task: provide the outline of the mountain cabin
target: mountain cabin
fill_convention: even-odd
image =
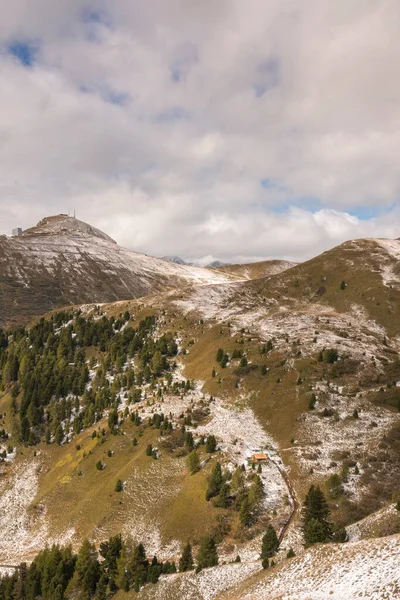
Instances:
[[[253,454],[250,459],[250,462],[255,463],[263,463],[267,461],[268,461],[268,455],[267,455],[264,453],[255,453],[257,454]]]

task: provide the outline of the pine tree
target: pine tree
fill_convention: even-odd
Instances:
[[[309,489],[304,503],[303,512],[303,532],[306,546],[316,543],[329,541],[332,537],[332,526],[329,520],[329,508],[323,493],[319,487],[312,485]]]
[[[104,572],[101,576],[97,585],[96,592],[96,600],[107,600],[107,578]]]
[[[270,523],[267,528],[262,540],[262,545],[261,556],[262,560],[271,558],[277,551],[279,547],[279,541],[275,530]]]
[[[191,451],[187,458],[187,465],[188,469],[192,475],[199,471],[200,467],[200,461],[198,453],[195,449]]]
[[[306,547],[316,543],[322,543],[327,541],[325,528],[323,524],[318,519],[312,518],[304,525],[303,530],[304,537]]]
[[[13,600],[25,600],[26,596],[26,587],[27,571],[27,567],[25,563],[20,565],[20,568],[17,575],[17,580],[14,587]]]
[[[204,568],[209,567],[216,566],[218,563],[218,557],[216,545],[214,537],[209,536],[201,538],[199,552],[197,557],[198,569],[200,570]]]
[[[209,437],[208,435],[206,442],[205,449],[207,453],[214,453],[216,449],[217,445],[215,436],[214,435],[210,435]]]
[[[55,431],[55,442],[59,445],[61,445],[63,440],[64,436],[62,425],[63,424],[59,423]]]
[[[223,483],[220,490],[219,494],[215,498],[213,502],[213,506],[220,508],[227,508],[228,504],[228,499],[229,487],[227,483]]]
[[[206,500],[208,501],[213,497],[218,495],[220,491],[223,479],[222,474],[221,466],[219,462],[217,462],[211,474],[209,481],[209,485],[206,494]]]
[[[229,361],[229,355],[226,353],[224,353],[222,360],[220,362],[221,367],[224,368],[226,367]]]
[[[162,372],[164,368],[164,358],[159,350],[157,350],[154,354],[151,361],[151,369],[154,375],[157,376],[161,375]]]
[[[194,447],[194,441],[193,436],[191,432],[186,432],[185,437],[185,444],[189,450],[190,451],[192,451]]]
[[[254,475],[253,483],[249,491],[248,499],[251,508],[254,508],[258,506],[263,497],[264,492],[263,491],[263,484],[261,479],[258,475]]]
[[[234,471],[230,485],[232,492],[237,492],[242,490],[244,486],[244,480],[242,468],[239,466]]]
[[[240,522],[244,528],[251,524],[251,514],[249,501],[247,497],[247,495],[243,500],[240,506],[239,516]]]
[[[118,411],[116,408],[110,412],[109,415],[108,420],[108,424],[109,428],[112,433],[115,433],[115,430],[118,424]]]
[[[192,548],[189,542],[188,542],[184,548],[179,562],[179,571],[182,572],[188,571],[193,569],[194,566],[193,561]]]
[[[83,543],[79,551],[75,570],[75,574],[78,587],[81,591],[83,600],[89,600],[95,593],[97,584],[100,578],[100,569],[96,547],[86,539]]]

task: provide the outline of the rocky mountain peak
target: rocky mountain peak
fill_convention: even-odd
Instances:
[[[81,236],[98,238],[111,243],[116,244],[114,240],[106,234],[92,226],[86,223],[68,215],[61,214],[59,215],[46,217],[41,220],[36,226],[26,230],[23,232],[23,236],[42,235],[56,235]]]

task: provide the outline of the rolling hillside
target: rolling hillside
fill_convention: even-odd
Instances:
[[[193,284],[195,269],[179,288],[156,291],[146,297],[102,304],[93,301],[59,315],[54,311],[44,320],[3,342],[1,412],[2,444],[0,518],[3,534],[0,546],[0,561],[31,560],[46,542],[71,543],[76,550],[86,536],[97,545],[117,533],[145,543],[148,556],[177,562],[184,545],[190,539],[196,556],[202,536],[209,533],[218,541],[219,566],[196,573],[164,575],[156,586],[145,586],[140,593],[119,591],[115,598],[222,600],[270,598],[346,600],[350,598],[396,598],[399,583],[395,576],[400,527],[396,503],[400,493],[400,289],[398,240],[358,240],[346,243],[311,260],[263,278],[206,283],[205,273]],[[327,544],[304,550],[301,529],[301,507],[310,484],[319,485],[326,496],[335,533],[351,540],[344,544]],[[43,415],[26,406],[23,373],[32,348],[61,375],[54,398],[46,388],[42,397]],[[281,537],[281,548],[274,559],[278,565],[265,573],[260,563],[261,537],[270,523]],[[243,467],[243,489],[249,491],[259,477],[263,492],[251,509],[251,521],[243,526],[239,511],[242,500],[234,482]],[[207,501],[206,494],[215,464],[220,464],[229,488],[228,500]],[[28,232],[24,240],[64,238],[81,240],[81,233],[45,233]],[[188,459],[193,443],[199,455],[200,469],[191,475]],[[267,459],[256,471],[250,464],[253,453],[266,453]],[[379,570],[373,556],[383,556],[387,568]],[[205,441],[214,435],[217,448],[210,452]],[[153,358],[160,347],[166,359]],[[115,245],[99,238],[100,247]],[[69,381],[74,393],[60,385]],[[290,547],[297,557],[286,559]],[[49,344],[55,357],[46,357]],[[340,578],[328,574],[333,566]],[[368,573],[368,585],[359,586]],[[119,479],[124,489],[115,491]]]
[[[281,260],[267,260],[244,264],[236,264],[213,267],[214,270],[218,272],[233,275],[245,279],[258,279],[280,273],[297,265],[297,263]]]

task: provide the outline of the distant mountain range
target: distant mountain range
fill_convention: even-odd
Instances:
[[[192,266],[199,266],[195,263],[191,262],[187,262],[183,259],[177,256],[164,256],[160,259],[170,262],[181,265]],[[206,265],[204,268],[216,268],[220,267],[227,266],[232,263],[227,263],[219,261],[220,260],[215,260]]]

